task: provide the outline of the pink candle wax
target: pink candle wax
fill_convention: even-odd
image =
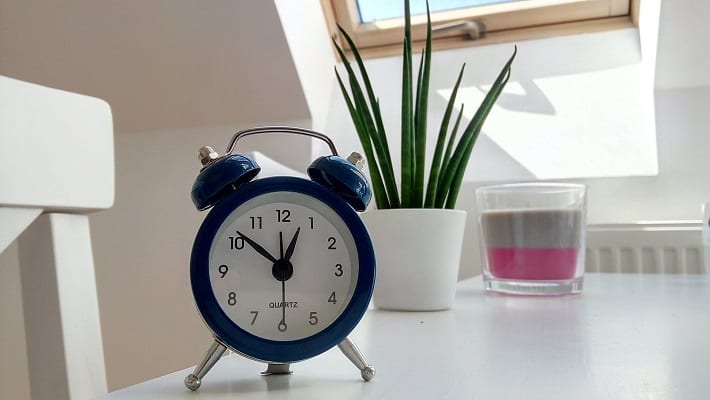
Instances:
[[[579,248],[488,248],[487,251],[490,273],[497,278],[527,280],[560,280],[571,279],[575,277],[578,252]]]

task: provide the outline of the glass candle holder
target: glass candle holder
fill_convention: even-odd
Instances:
[[[576,184],[537,183],[522,183],[481,187],[476,190],[476,202],[483,271],[483,280],[486,291],[532,295],[545,295],[578,293],[582,290],[585,257],[586,185]]]

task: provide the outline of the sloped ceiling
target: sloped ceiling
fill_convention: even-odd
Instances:
[[[49,0],[0,0],[0,74],[48,86],[98,97],[110,102],[113,112],[117,134],[192,127],[271,123],[309,118],[308,108],[276,9],[273,1],[239,0],[211,0],[206,2],[186,0],[154,0],[148,1],[90,0],[53,1]]]

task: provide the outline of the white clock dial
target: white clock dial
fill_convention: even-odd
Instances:
[[[251,199],[240,206],[229,215],[219,229],[210,249],[209,274],[213,292],[222,310],[237,325],[251,334],[267,339],[279,341],[296,340],[312,336],[326,328],[336,320],[351,300],[358,277],[358,257],[353,237],[343,220],[329,207],[312,197],[294,192],[271,192]]]

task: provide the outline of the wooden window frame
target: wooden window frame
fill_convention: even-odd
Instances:
[[[482,22],[486,28],[486,33],[483,38],[476,40],[466,39],[463,33],[454,32],[437,34],[434,38],[434,50],[525,40],[595,31],[629,28],[637,25],[638,6],[639,0],[529,0],[525,2],[492,4],[492,5],[432,13],[432,24],[435,26],[451,22],[465,20]],[[343,48],[349,49],[338,33],[337,24],[343,27],[354,40],[364,57],[370,58],[401,54],[403,18],[396,18],[360,24],[356,0],[321,0],[330,32]],[[426,32],[426,15],[412,16],[412,35],[415,46],[424,42]]]

